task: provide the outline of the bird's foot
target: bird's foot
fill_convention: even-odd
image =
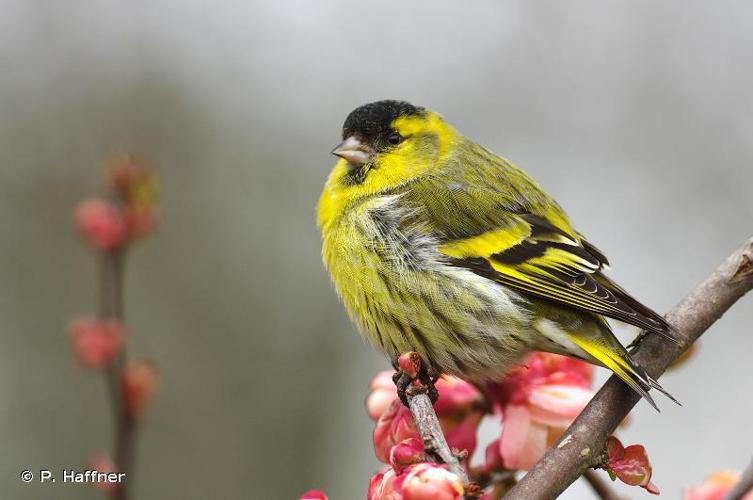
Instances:
[[[432,403],[436,402],[439,396],[438,392],[435,386],[438,376],[432,377],[423,363],[418,353],[412,351],[399,356],[395,363],[396,372],[393,376],[393,381],[397,388],[397,394],[403,404],[407,407],[409,406],[408,397],[415,394],[424,393],[428,395]]]

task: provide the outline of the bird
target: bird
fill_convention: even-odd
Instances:
[[[522,169],[466,137],[435,111],[398,100],[383,100],[362,105],[347,115],[342,128],[342,142],[331,152],[339,158],[326,181],[317,206],[317,222],[322,234],[322,257],[337,292],[350,317],[369,342],[393,361],[405,352],[417,352],[431,377],[447,374],[478,384],[498,380],[534,350],[571,356],[608,369],[658,410],[649,390],[655,389],[676,400],[636,362],[615,336],[607,317],[673,340],[673,331],[663,317],[637,300],[604,273],[610,267],[606,256],[575,229],[562,207]]]

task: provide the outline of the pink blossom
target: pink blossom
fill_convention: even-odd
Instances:
[[[76,207],[74,217],[74,224],[79,233],[90,245],[99,250],[105,251],[117,248],[124,244],[126,237],[126,227],[120,210],[113,204],[101,199],[90,199],[82,202]]]
[[[372,380],[369,387],[370,391],[365,402],[368,415],[372,420],[377,421],[380,417],[387,409],[396,397],[396,388],[391,376],[396,372],[386,370],[378,373]]]
[[[373,439],[376,457],[384,463],[389,463],[391,448],[402,441],[412,438],[420,438],[420,435],[416,427],[409,409],[405,407],[399,399],[395,398],[387,409],[378,420],[373,433]]]
[[[525,366],[516,367],[503,381],[489,385],[490,392],[495,400],[497,410],[503,417],[503,430],[499,445],[499,452],[506,468],[511,469],[528,470],[541,458],[548,447],[555,442],[590,400],[594,393],[590,386],[593,374],[592,367],[584,362],[554,354],[544,353],[535,353],[528,358]]]
[[[328,498],[324,492],[317,489],[313,489],[306,492],[301,495],[299,500],[328,500]]]
[[[122,375],[123,400],[126,412],[133,418],[137,418],[141,416],[146,406],[153,396],[156,391],[159,375],[156,364],[150,361],[144,360],[138,360],[127,363]]]
[[[399,475],[391,468],[386,468],[372,476],[369,486],[367,500],[402,500],[402,483],[407,475],[406,471]]]
[[[388,468],[374,475],[371,479],[367,499],[372,500],[456,500],[462,498],[464,491],[462,482],[458,476],[448,471],[445,466],[432,463],[419,463],[408,467],[398,474],[393,468]]]
[[[686,490],[684,500],[722,500],[740,480],[741,474],[737,471],[724,470],[716,472],[704,480],[701,484]],[[753,492],[750,492],[742,497],[742,500],[753,500]]]
[[[389,462],[393,469],[399,473],[403,471],[405,467],[414,464],[419,463],[426,460],[426,456],[423,444],[421,440],[417,438],[409,438],[392,446],[390,450]]]
[[[434,405],[435,410],[440,418],[462,417],[470,411],[482,401],[481,395],[476,387],[456,377],[450,376],[442,376],[436,381],[435,386],[439,393],[439,398]]]
[[[85,368],[100,369],[111,364],[123,345],[125,337],[125,330],[122,324],[116,320],[101,320],[90,317],[82,317],[73,321],[69,327],[72,349],[77,359]]]
[[[403,500],[450,500],[461,499],[464,492],[462,481],[459,477],[442,466],[430,463],[422,463],[414,466],[405,479],[402,485]]]
[[[440,396],[434,406],[449,446],[461,450],[467,450],[470,456],[476,448],[477,428],[483,414],[481,407],[482,396],[475,387],[455,377],[443,376],[435,384]],[[404,440],[413,437],[419,438],[419,433],[413,422],[411,413],[397,398],[395,385],[392,381],[392,371],[382,371],[370,383],[371,390],[366,400],[367,411],[371,417],[378,420],[373,436],[377,459],[387,463],[391,447]]]

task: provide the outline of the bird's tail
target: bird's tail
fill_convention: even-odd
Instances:
[[[656,389],[678,405],[681,404],[641,367],[634,362],[628,352],[618,341],[605,321],[598,337],[584,336],[578,333],[573,333],[569,335],[570,340],[591,357],[593,362],[608,368],[630,387],[644,398],[659,412],[659,408],[649,393],[649,389]]]

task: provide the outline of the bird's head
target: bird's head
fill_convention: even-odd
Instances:
[[[364,105],[351,112],[344,122],[342,136],[343,140],[331,153],[340,157],[329,180],[336,183],[340,189],[353,191],[353,194],[372,194],[390,190],[427,173],[450,152],[458,133],[436,113],[403,101],[385,100]]]

